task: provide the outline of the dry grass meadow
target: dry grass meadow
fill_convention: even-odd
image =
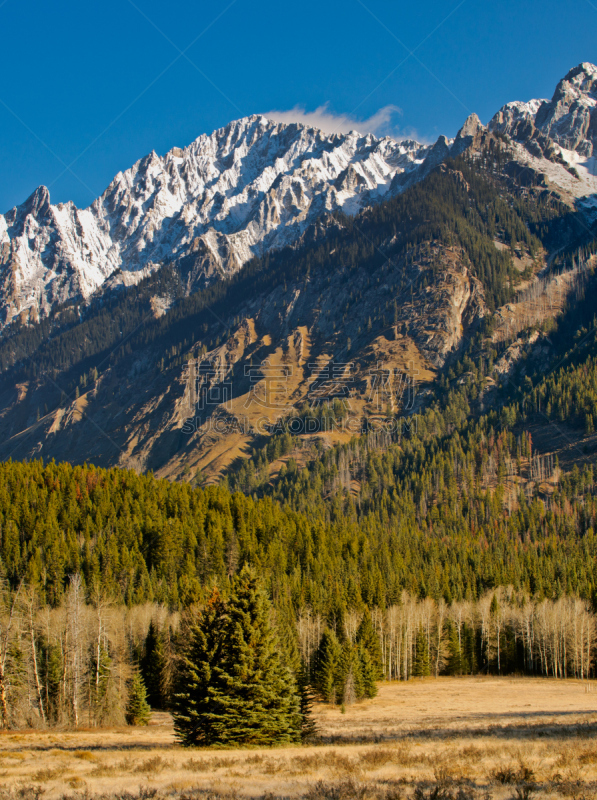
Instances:
[[[312,746],[241,750],[187,750],[176,745],[170,716],[157,712],[148,728],[94,729],[74,731],[8,731],[0,735],[0,800],[56,800],[60,798],[124,798],[193,800],[244,797],[319,800],[491,800],[527,800],[545,798],[597,799],[597,686],[572,680],[474,677],[416,680],[405,683],[381,684],[378,697],[349,707],[345,712],[323,704],[315,708],[320,737]]]

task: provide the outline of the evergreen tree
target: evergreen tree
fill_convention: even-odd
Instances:
[[[294,677],[281,658],[278,639],[270,623],[271,605],[253,570],[245,567],[234,581],[232,593],[226,605],[221,658],[214,667],[214,683],[208,694],[214,707],[206,716],[213,731],[213,743],[268,745],[300,740],[301,732],[300,701]]]
[[[174,726],[177,738],[186,746],[209,745],[215,741],[215,734],[210,715],[215,708],[211,695],[214,685],[214,673],[215,667],[222,657],[223,633],[225,618],[225,607],[218,590],[214,589],[206,606],[191,624],[187,633],[188,643],[179,666],[173,705]]]
[[[416,637],[416,651],[415,660],[413,666],[413,675],[416,677],[426,677],[431,675],[429,649],[427,639],[423,626],[419,626]]]
[[[358,656],[360,668],[362,690],[361,697],[374,698],[377,694],[377,688],[378,672],[372,659],[369,650],[362,645],[359,645],[358,652]]]
[[[61,683],[63,672],[63,660],[61,648],[56,644],[48,643],[44,636],[40,643],[40,677],[43,688],[44,700],[44,704],[48,720],[52,722],[57,722],[59,718]]]
[[[292,673],[298,676],[303,668],[299,647],[298,634],[296,624],[296,613],[290,601],[286,600],[278,604],[276,608],[276,631],[280,647],[280,654],[285,666],[289,668]]]
[[[494,594],[491,601],[490,608],[490,614],[493,618],[494,617],[496,616],[499,610],[499,604],[497,598],[498,597]]]
[[[175,728],[178,737],[184,745],[205,744],[249,744],[262,745],[298,741],[301,737],[300,699],[295,680],[282,658],[279,642],[270,623],[272,608],[254,572],[245,567],[233,583],[231,597],[224,606],[216,593],[192,630],[189,649],[183,660],[176,697]]]
[[[128,688],[128,700],[125,715],[127,725],[144,726],[148,724],[151,714],[151,710],[146,698],[146,688],[139,670],[135,670]]]
[[[373,625],[369,608],[366,608],[363,617],[356,634],[356,641],[367,651],[374,674],[374,680],[381,680],[383,677],[383,660],[381,646],[378,634],[375,630]]]
[[[313,691],[309,681],[307,670],[303,663],[297,676],[297,682],[300,700],[299,710],[301,721],[301,741],[306,742],[312,740],[318,733],[316,724],[312,715],[314,699]]]
[[[347,640],[343,643],[340,661],[340,682],[342,703],[345,705],[350,705],[363,696],[364,690],[361,669],[361,664],[358,655],[357,647]]]
[[[470,674],[474,674],[478,672],[479,658],[479,653],[481,645],[481,638],[480,633],[477,635],[473,627],[465,625],[463,633],[463,672]]]
[[[327,628],[323,634],[314,658],[313,677],[313,686],[326,702],[333,703],[341,699],[342,692],[338,691],[339,687],[339,673],[342,650],[334,633]]]
[[[454,625],[449,624],[448,629],[448,657],[446,667],[446,673],[450,675],[461,675],[463,671],[463,654],[462,654],[457,631]]]
[[[151,620],[145,642],[145,651],[140,664],[141,672],[147,691],[147,700],[152,708],[165,709],[168,703],[166,688],[166,670],[167,662],[163,636],[159,630],[155,622]]]

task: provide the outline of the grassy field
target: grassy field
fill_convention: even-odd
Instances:
[[[73,731],[11,731],[0,734],[0,800],[73,797],[210,798],[258,797],[345,800],[375,798],[382,800],[468,800],[552,798],[597,798],[597,686],[577,681],[519,678],[444,678],[381,685],[378,697],[341,710],[322,704],[315,709],[321,739],[312,746],[238,750],[188,750],[176,746],[170,715],[156,712],[148,728],[92,729]]]

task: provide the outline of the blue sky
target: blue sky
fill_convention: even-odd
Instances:
[[[171,0],[167,3],[156,0],[51,0],[0,0],[0,28],[2,32],[0,98],[0,212],[22,202],[40,183],[49,186],[53,202],[72,200],[83,208],[105,189],[113,176],[153,149],[161,154],[246,114],[294,110],[290,117],[325,108],[324,124],[366,128],[433,141],[441,132],[453,137],[469,112],[475,111],[485,123],[505,101],[549,96],[568,69],[583,61],[597,62],[597,0],[516,0],[395,1],[377,0],[303,0],[298,4],[267,0]]]

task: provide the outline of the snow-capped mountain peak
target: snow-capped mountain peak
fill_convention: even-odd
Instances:
[[[514,102],[506,104],[493,118],[490,123],[490,128],[507,134],[518,140],[527,139],[536,131],[567,150],[576,151],[580,156],[591,157],[597,148],[597,67],[586,62],[570,70],[558,84],[551,100],[532,100],[526,103]]]
[[[487,130],[508,134],[520,150],[522,159],[535,159],[534,166],[556,170],[556,178],[577,198],[597,193],[594,154],[597,144],[597,67],[585,62],[569,72],[558,84],[552,99],[507,103],[484,128],[476,114],[469,117],[453,141],[441,135],[434,145],[423,145],[413,140],[399,141],[356,132],[328,134],[300,123],[284,124],[258,114],[236,120],[209,135],[203,134],[185,148],[174,147],[162,157],[153,151],[116,176],[102,195],[84,210],[69,202],[52,206],[47,188],[39,187],[23,204],[0,216],[0,328],[17,318],[26,321],[48,314],[56,305],[71,300],[86,300],[104,286],[131,285],[166,263],[175,265],[188,293],[208,282],[234,272],[255,255],[295,242],[321,214],[338,209],[351,214],[420,180],[447,157],[457,155],[487,134]]]
[[[261,250],[291,243],[321,213],[339,208],[351,214],[387,192],[394,177],[417,167],[424,159],[429,148],[413,141],[401,142],[355,133],[330,135],[304,125],[276,123],[258,114],[232,122],[210,135],[202,135],[184,149],[175,147],[162,157],[152,151],[126,171],[118,173],[102,195],[87,208],[80,211],[71,203],[50,206],[48,190],[41,186],[25,203],[0,217],[0,321],[5,324],[26,311],[25,318],[47,314],[54,305],[73,298],[87,298],[118,270],[118,281],[132,284],[164,263],[185,259],[189,290],[221,273],[231,273]]]

